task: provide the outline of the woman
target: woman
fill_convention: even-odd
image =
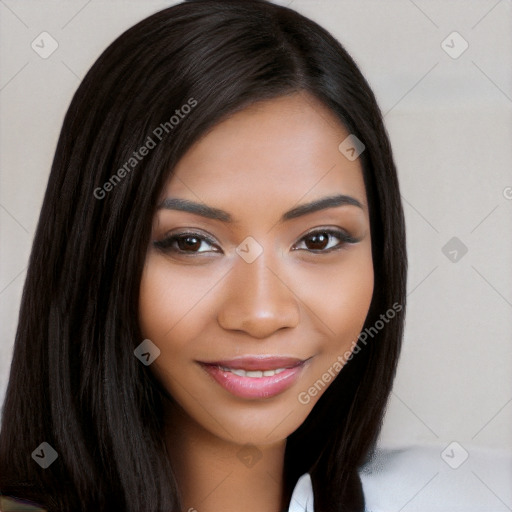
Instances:
[[[147,18],[120,36],[98,59],[75,94],[64,121],[33,246],[21,308],[0,438],[0,490],[7,496],[32,500],[50,511],[81,510],[178,511],[308,511],[333,512],[364,510],[364,497],[358,471],[375,444],[399,357],[405,310],[406,255],[403,213],[392,152],[374,95],[350,56],[324,29],[290,9],[259,0],[198,0],[173,6]]]

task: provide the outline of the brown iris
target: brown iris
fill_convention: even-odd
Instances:
[[[185,251],[196,251],[200,248],[202,241],[199,237],[190,235],[182,237],[177,239],[177,244],[180,250]]]
[[[310,250],[323,250],[327,245],[329,241],[329,233],[313,233],[304,238],[306,247]]]

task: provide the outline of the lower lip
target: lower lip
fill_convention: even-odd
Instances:
[[[297,380],[304,366],[304,361],[302,363],[294,367],[286,369],[278,374],[272,376],[254,377],[243,377],[221,369],[217,366],[202,364],[201,365],[211,377],[225,389],[235,396],[248,399],[256,399],[269,398],[277,395],[283,392],[292,386]]]

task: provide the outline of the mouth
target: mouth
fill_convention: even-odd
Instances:
[[[198,362],[203,369],[219,384],[226,390],[235,396],[248,399],[256,399],[269,398],[282,393],[288,389],[296,382],[310,358],[302,359],[290,357],[260,356],[253,356],[212,362]]]

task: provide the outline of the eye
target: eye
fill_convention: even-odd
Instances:
[[[177,233],[169,236],[161,240],[153,242],[154,246],[167,253],[173,252],[179,254],[184,254],[191,255],[200,253],[217,252],[221,252],[220,248],[215,243],[212,239],[202,234],[189,232]]]
[[[358,242],[359,240],[351,236],[341,229],[328,229],[324,228],[309,232],[296,244],[292,248],[292,250],[305,250],[316,253],[324,252],[325,253],[341,248],[346,244],[352,244]]]

